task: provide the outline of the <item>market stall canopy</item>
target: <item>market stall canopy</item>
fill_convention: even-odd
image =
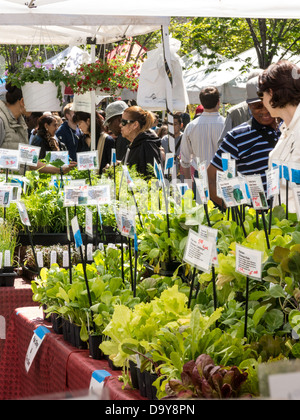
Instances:
[[[80,45],[85,43],[87,37],[96,37],[97,43],[107,43],[153,31],[163,25],[168,25],[170,16],[234,17],[271,18],[300,18],[299,0],[288,0],[284,2],[280,0],[253,0],[249,2],[243,2],[236,0],[192,0],[185,2],[181,0],[153,0],[149,2],[141,2],[137,4],[136,0],[116,0],[112,2],[104,2],[97,0],[27,0],[0,0],[0,35],[1,43],[12,44],[53,44]]]
[[[124,3],[120,7],[114,2],[112,6],[96,0],[88,0],[84,2],[76,0],[69,1],[57,0],[37,0],[26,3],[25,0],[0,0],[0,38],[2,44],[24,44],[81,45],[86,43],[88,38],[95,39],[98,44],[112,43],[125,38],[139,35],[158,30],[164,25],[169,25],[169,17],[151,16],[136,16],[135,14],[131,16],[124,12],[125,7]]]
[[[64,68],[70,73],[74,73],[81,64],[91,62],[91,57],[88,51],[82,49],[76,46],[72,46],[67,48],[54,56],[43,62],[43,65],[52,64],[54,68],[64,63]]]
[[[216,86],[222,94],[221,100],[223,103],[237,104],[245,100],[246,90],[246,84],[249,72],[259,66],[256,50],[252,48],[238,55],[231,60],[218,56],[213,65],[210,58],[205,58],[210,56],[211,51],[205,47],[202,54],[195,50],[188,56],[181,57],[182,64],[187,69],[183,71],[183,77],[189,99],[189,104],[199,104],[199,94],[201,89],[210,86]],[[273,63],[282,58],[290,60],[297,64],[300,62],[300,56],[294,55],[289,51],[286,55],[284,49],[278,49],[277,55],[274,56]],[[202,64],[199,66],[195,65],[198,61]]]

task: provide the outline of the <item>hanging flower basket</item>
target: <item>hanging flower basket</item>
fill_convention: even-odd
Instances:
[[[78,94],[83,94],[94,89],[98,95],[103,93],[115,95],[121,90],[125,88],[132,91],[137,91],[138,85],[139,68],[136,64],[128,63],[123,64],[123,58],[117,57],[106,62],[98,60],[93,63],[83,64],[79,67],[75,76],[75,82],[74,86],[71,86],[74,92]]]
[[[54,83],[50,81],[46,81],[42,83],[42,84],[36,81],[34,82],[29,82],[22,86],[22,90],[26,111],[36,112],[55,111],[61,111],[61,102],[57,95],[58,95],[58,88]],[[61,90],[63,91],[65,85],[61,84]]]
[[[13,73],[8,73],[6,81],[16,87],[21,88],[23,93],[25,106],[27,111],[37,112],[52,111],[60,111],[63,103],[63,97],[65,86],[73,85],[72,78],[74,77],[64,70],[64,63],[54,68],[52,64],[44,65],[37,60],[32,62],[31,58],[27,57],[26,61],[20,64],[18,69]]]

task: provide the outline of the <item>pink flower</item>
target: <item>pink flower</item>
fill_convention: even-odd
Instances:
[[[24,67],[27,68],[28,68],[32,67],[32,63],[28,61],[24,63]]]
[[[36,61],[33,63],[36,68],[41,68],[42,64],[38,61]]]
[[[48,71],[49,70],[54,68],[54,65],[51,63],[47,63],[46,65],[45,63],[45,67]]]

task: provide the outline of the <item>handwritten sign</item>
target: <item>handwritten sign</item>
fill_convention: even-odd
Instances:
[[[69,155],[68,151],[51,151],[50,154],[50,163],[56,161],[56,160],[60,160],[62,161],[64,165],[62,166],[65,166],[69,165]]]
[[[279,195],[280,191],[280,171],[279,167],[274,167],[266,171],[267,185],[267,195],[268,199],[277,195]]]
[[[111,194],[110,185],[108,184],[101,184],[103,185],[89,186],[87,189],[87,202],[89,205],[110,204],[111,202]]]
[[[212,242],[207,240],[203,238],[197,233],[190,229],[189,232],[187,242],[184,253],[183,260],[188,263],[200,270],[206,272],[208,272],[210,269],[212,261],[212,256],[213,246]]]
[[[35,167],[37,166],[41,148],[39,147],[26,144],[19,144],[18,148],[19,148],[19,162],[30,166]]]
[[[253,278],[257,279],[261,279],[262,271],[262,266],[263,254],[261,251],[255,250],[236,244],[236,271],[244,276]]]
[[[256,210],[268,209],[268,204],[264,190],[262,180],[260,175],[251,175],[246,177],[252,201],[253,207]]]
[[[5,169],[14,170],[18,170],[19,168],[19,150],[4,149],[0,149],[0,168]]]
[[[78,186],[67,185],[64,189],[64,206],[66,207],[82,205],[87,205],[88,203],[88,186],[86,185],[82,186]]]
[[[77,153],[77,169],[81,171],[84,170],[95,170],[99,169],[98,152],[96,151],[92,151],[88,152],[83,152]]]
[[[222,197],[226,206],[229,207],[235,207],[243,204],[247,204],[248,200],[245,188],[245,184],[241,178],[237,177],[233,178],[229,178],[220,182],[219,185]]]

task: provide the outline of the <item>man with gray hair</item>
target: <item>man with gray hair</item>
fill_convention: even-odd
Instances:
[[[116,160],[121,161],[125,156],[127,148],[130,142],[121,135],[121,127],[120,127],[123,111],[129,107],[124,101],[115,101],[107,106],[105,110],[106,114],[104,125],[107,126],[115,138]]]

